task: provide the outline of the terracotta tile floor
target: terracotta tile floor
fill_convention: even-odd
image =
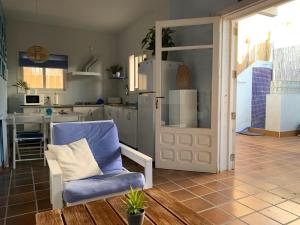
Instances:
[[[216,224],[233,225],[273,225],[281,224],[300,225],[300,137],[287,138],[257,137],[237,136],[236,170],[219,174],[211,174],[158,169],[154,169],[154,186],[162,191],[170,194],[198,213]],[[36,212],[50,209],[49,196],[48,170],[39,161],[28,164],[17,165],[17,170],[4,170],[0,172],[0,225],[35,225],[35,220],[34,216]],[[136,170],[137,166],[128,160],[124,160],[126,167],[130,170]]]

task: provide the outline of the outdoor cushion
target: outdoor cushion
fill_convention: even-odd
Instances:
[[[123,171],[115,171],[111,173],[80,180],[69,181],[64,183],[64,188],[63,195],[64,201],[68,203],[72,203],[83,200],[119,193],[128,191],[131,185],[134,188],[143,188],[145,183],[145,179],[143,174],[135,172],[130,172],[122,170]]]
[[[39,132],[17,132],[17,139],[41,139],[43,138],[43,134]]]
[[[73,142],[67,145],[56,145],[48,144],[48,150],[54,154],[59,165],[62,171],[64,181],[78,180],[94,176],[103,174],[96,161],[93,156],[86,139],[85,138],[75,142]]]
[[[119,141],[117,128],[113,121],[99,121],[95,122],[74,123],[70,123],[54,124],[52,130],[53,131],[52,144],[57,145],[63,145],[68,144],[81,139],[86,138],[87,141],[95,159],[102,171],[105,173],[113,171],[118,171],[122,170],[122,162]]]

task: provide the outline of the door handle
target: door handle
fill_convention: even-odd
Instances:
[[[163,96],[159,96],[161,97],[156,97],[156,104],[155,102],[156,109],[158,109],[159,99],[164,99],[166,97]]]

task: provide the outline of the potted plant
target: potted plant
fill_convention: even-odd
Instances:
[[[26,92],[28,92],[30,90],[29,86],[26,81],[20,80],[19,80],[13,85],[12,86],[22,89]]]
[[[112,77],[119,78],[121,77],[121,72],[122,74],[123,67],[118,64],[110,66],[110,68],[106,69],[110,74],[111,72]]]
[[[128,224],[131,225],[142,225],[144,220],[145,210],[145,201],[144,192],[139,190],[138,188],[134,190],[131,186],[130,188],[130,191],[128,195],[128,198],[124,201],[127,206],[127,212]]]
[[[146,45],[146,50],[148,50],[152,51],[152,56],[156,55],[155,54],[155,27],[151,27],[153,28],[150,28],[144,39],[143,39],[141,43],[142,44],[142,48],[143,50]],[[176,32],[175,31],[169,28],[163,28],[162,31],[162,47],[174,47],[175,45],[174,41],[173,40],[172,34]],[[162,60],[167,60],[168,54],[168,52],[164,51],[166,52],[162,52]]]

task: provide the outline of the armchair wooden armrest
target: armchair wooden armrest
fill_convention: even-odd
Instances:
[[[49,167],[50,187],[50,198],[53,209],[59,209],[63,208],[63,200],[62,196],[63,188],[63,178],[62,171],[58,163],[55,159],[54,154],[49,151],[45,151],[46,159]]]
[[[128,146],[121,143],[120,144],[121,150],[121,154],[129,158],[143,167],[144,167],[145,175],[145,189],[152,188],[153,184],[152,163],[152,158],[140,152],[139,152],[132,148]]]

